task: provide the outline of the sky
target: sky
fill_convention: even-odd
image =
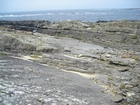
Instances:
[[[55,10],[72,9],[89,9],[106,8],[140,8],[140,0],[0,0],[0,13],[9,12],[13,12],[30,11],[51,10]]]

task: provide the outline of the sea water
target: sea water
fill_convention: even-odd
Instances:
[[[140,20],[140,8],[136,8],[134,9],[93,9],[87,10],[89,9],[79,10],[55,10],[39,11],[25,12],[21,12],[5,13],[0,13],[0,20],[45,20],[54,22],[64,20],[78,20],[88,22],[95,22],[99,20],[107,21],[114,20]]]

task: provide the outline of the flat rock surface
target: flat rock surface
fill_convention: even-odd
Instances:
[[[118,104],[110,100],[109,96],[107,94],[103,93],[102,92],[103,88],[100,87],[92,82],[88,79],[73,73],[65,72],[52,67],[41,65],[34,62],[31,62],[23,60],[16,58],[5,56],[0,55],[0,104],[3,105],[19,105],[17,104],[24,105],[54,105],[116,105]]]

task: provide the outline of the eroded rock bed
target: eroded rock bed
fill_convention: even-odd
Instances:
[[[46,21],[32,21],[0,21],[0,90],[0,103],[3,105],[11,104],[12,105],[18,104],[23,105],[27,104],[36,105],[34,104],[43,105],[110,105],[139,105],[140,97],[140,28],[140,21],[130,21],[126,20],[122,21],[99,21],[95,23],[91,22],[71,21],[52,22]]]

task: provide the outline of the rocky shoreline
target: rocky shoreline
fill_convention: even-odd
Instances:
[[[140,65],[140,21],[130,21],[126,20],[122,21],[99,21],[95,23],[90,22],[72,21],[51,22],[47,21],[32,21],[0,21],[0,47],[1,55],[6,55],[8,54],[20,57],[27,56],[29,60],[50,66],[58,68],[60,70],[68,71],[78,73],[91,75],[93,76],[88,77],[92,83],[94,83],[104,88],[103,94],[110,94],[111,98],[115,102],[119,102],[120,105],[139,105],[140,97]]]
[[[120,49],[139,51],[140,51],[140,43],[139,39],[140,33],[140,21],[130,21],[126,20],[122,21],[97,21],[96,23],[90,22],[72,21],[64,21],[66,20],[59,22],[39,21],[32,21],[28,20],[30,21],[0,21],[0,25],[6,27],[10,29],[8,30],[20,30],[32,32],[37,32],[45,34],[48,34],[52,36],[68,37],[73,38],[84,41],[84,42],[88,42],[106,47],[110,47]],[[27,33],[30,34],[32,33]]]

